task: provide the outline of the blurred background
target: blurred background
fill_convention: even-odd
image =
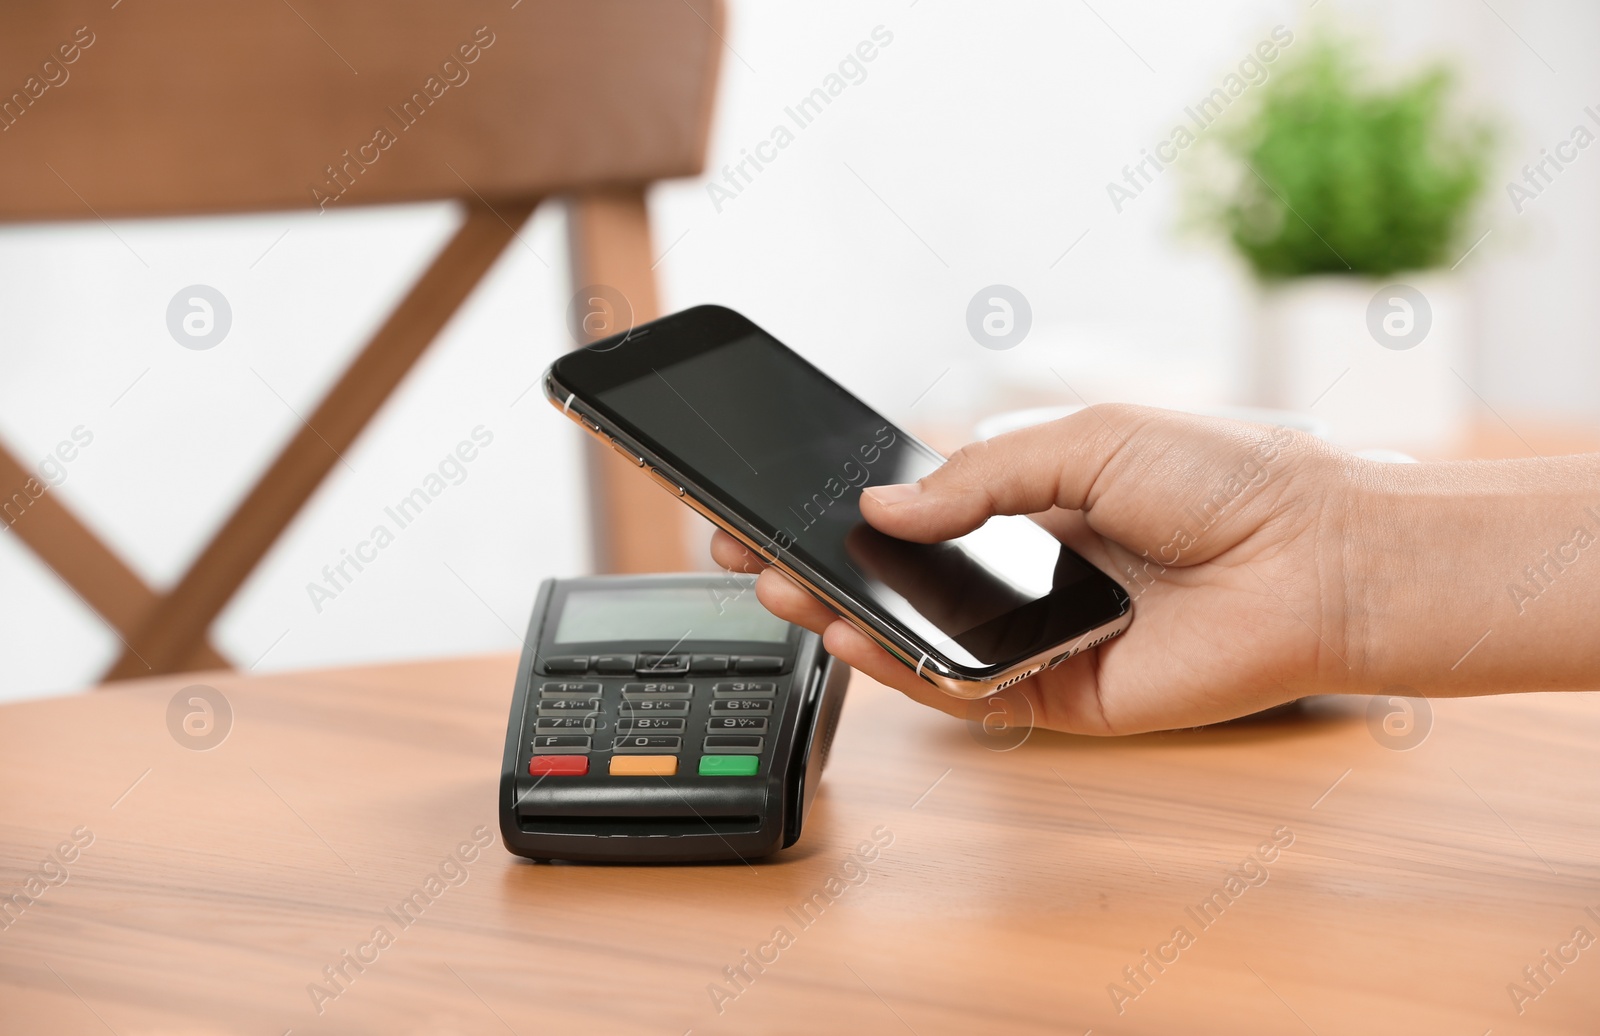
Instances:
[[[1120,400],[1202,410],[1268,406],[1350,448],[1389,448],[1422,457],[1520,456],[1600,447],[1600,190],[1599,7],[1573,0],[1361,2],[955,3],[927,0],[782,5],[730,0],[704,176],[657,184],[648,199],[662,311],[715,301],[742,311],[902,424],[946,448],[1003,425],[1009,411]],[[454,203],[213,217],[0,225],[0,438],[154,590],[170,588],[463,218]],[[515,650],[539,580],[594,568],[580,435],[544,402],[536,379],[573,340],[564,209],[544,204],[219,617],[211,640],[236,667],[263,670]],[[123,650],[118,635],[8,529],[0,538],[0,700],[65,692],[96,682]],[[424,513],[332,598],[308,590],[474,431],[480,448]],[[232,316],[225,338],[211,349],[180,348],[167,316],[174,295],[194,284],[216,289]],[[801,128],[787,112],[833,76],[843,85]],[[1454,73],[1446,88],[1424,78],[1441,63]],[[868,40],[875,57],[840,67]],[[710,530],[695,519],[695,558]]]

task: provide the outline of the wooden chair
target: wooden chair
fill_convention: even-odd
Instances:
[[[543,198],[562,195],[570,207],[572,285],[608,285],[628,300],[635,323],[658,315],[644,191],[652,180],[698,173],[702,166],[725,19],[721,0],[534,0],[440,3],[423,0],[267,0],[243,4],[174,0],[160,4],[24,0],[7,5],[0,93],[0,221],[98,220],[457,199],[466,207],[465,221],[170,592],[158,596],[49,491],[6,513],[9,527],[118,632],[127,648],[107,675],[119,678],[227,665],[208,641],[208,627]],[[604,450],[590,449],[598,570],[674,570],[687,564],[682,509]],[[0,503],[13,500],[35,473],[0,446]]]

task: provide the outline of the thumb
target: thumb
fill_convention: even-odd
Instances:
[[[1154,411],[1143,407],[1116,405],[1089,408],[1056,421],[1020,430],[963,447],[942,466],[916,483],[865,488],[860,505],[863,516],[873,527],[894,537],[919,542],[940,542],[972,532],[992,516],[1037,514],[1055,507],[1084,511],[1093,505],[1098,480],[1121,454],[1133,452],[1128,441]]]

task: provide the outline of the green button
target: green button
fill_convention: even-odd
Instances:
[[[700,758],[698,775],[725,776],[751,776],[757,773],[760,758],[754,755],[705,755]]]

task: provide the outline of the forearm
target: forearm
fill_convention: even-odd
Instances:
[[[1346,570],[1352,573],[1346,593],[1346,626],[1356,684],[1373,689],[1401,685],[1422,694],[1459,695],[1525,690],[1600,690],[1600,455],[1514,461],[1389,466],[1363,470],[1370,483],[1357,491],[1359,518],[1344,547]]]

